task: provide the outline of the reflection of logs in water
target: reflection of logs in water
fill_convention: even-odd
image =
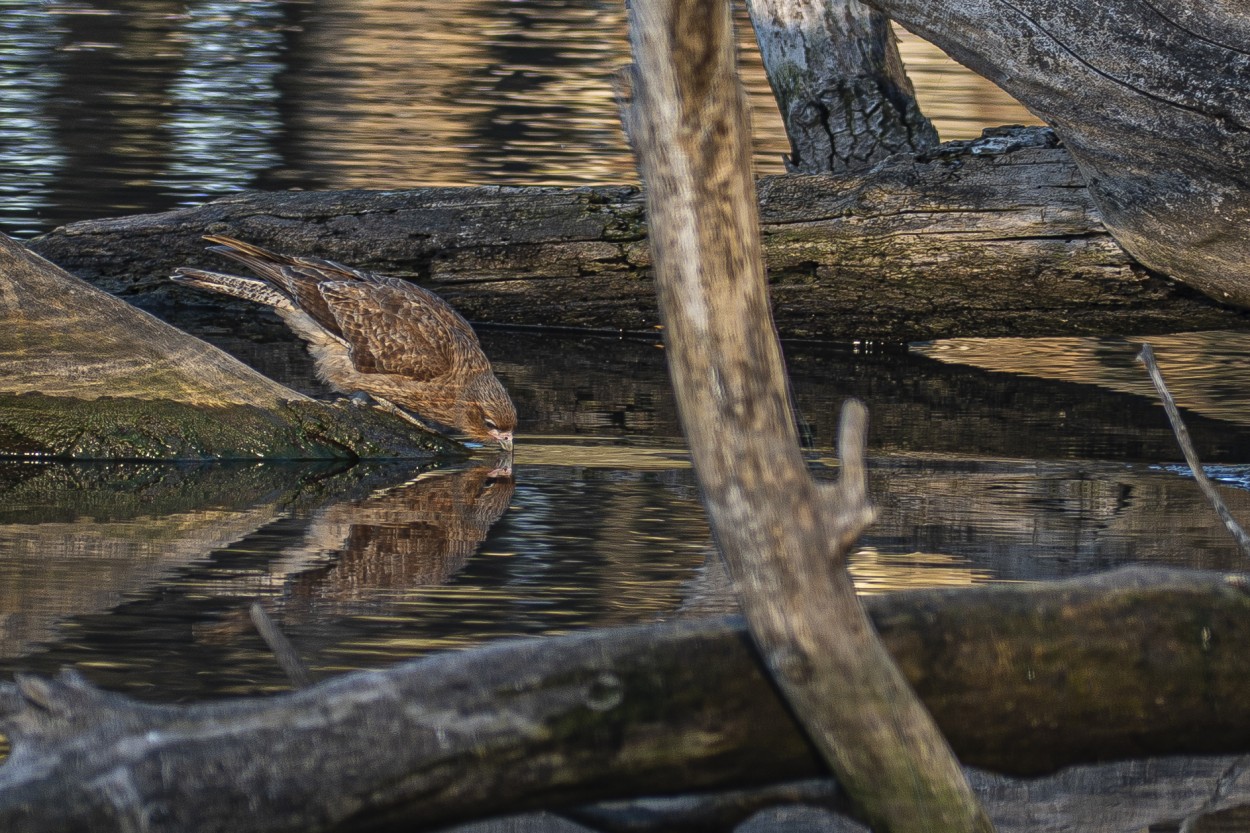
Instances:
[[[360,499],[330,505],[314,515],[306,539],[307,545],[337,556],[328,566],[301,574],[291,582],[288,606],[300,607],[299,600],[342,602],[362,601],[377,591],[443,583],[461,569],[477,550],[493,524],[507,511],[516,484],[509,468],[481,465],[462,470],[429,472],[405,484]]]

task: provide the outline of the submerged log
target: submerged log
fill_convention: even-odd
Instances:
[[[1247,74],[1250,69],[1250,22],[1242,2],[1156,4],[1147,0],[958,0],[936,4],[927,0],[867,0],[895,20],[1006,90],[1055,128],[1074,158],[1110,232],[1138,261],[1223,301],[1250,307],[1250,102]]]
[[[979,142],[950,143],[925,156],[895,156],[867,172],[833,176],[788,176],[762,180],[759,185],[764,248],[774,314],[783,338],[917,340],[959,335],[1141,334],[1250,326],[1250,318],[1135,265],[1105,231],[1071,157],[1047,130],[1006,130]],[[64,226],[30,243],[32,249],[75,273],[193,332],[246,329],[262,318],[253,306],[222,308],[164,280],[175,267],[188,264],[220,267],[203,253],[203,233],[226,233],[288,252],[324,256],[355,266],[413,278],[439,292],[473,320],[503,324],[651,332],[658,322],[641,194],[635,187],[585,188],[435,188],[406,191],[251,193],[221,199],[196,208]],[[270,315],[270,333],[282,330]]]
[[[0,828],[13,833],[59,830],[115,831],[142,828],[150,832],[359,830],[441,822],[534,807],[568,805],[601,799],[763,783],[822,774],[822,766],[760,668],[740,622],[703,620],[514,642],[416,660],[390,669],[342,676],[289,695],[184,706],[152,706],[100,691],[72,678],[55,681],[27,678],[0,688],[0,708],[14,753],[0,771]],[[1036,774],[1074,763],[1130,756],[1246,751],[1250,746],[1250,717],[1241,706],[1250,669],[1250,598],[1245,577],[1151,568],[1053,584],[913,592],[866,600],[874,625],[964,762],[1005,773]]]
[[[0,456],[79,459],[216,459],[405,457],[428,458],[453,446],[373,408],[341,408],[318,402],[265,378],[223,352],[176,329],[55,267],[6,237],[0,236]]]

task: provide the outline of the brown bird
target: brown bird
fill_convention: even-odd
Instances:
[[[171,278],[176,282],[269,305],[307,343],[319,377],[342,394],[369,393],[378,403],[438,432],[462,434],[476,441],[494,441],[510,452],[516,423],[515,406],[495,375],[470,325],[444,299],[407,281],[352,269],[325,259],[282,255],[226,236],[208,235],[205,239],[216,244],[208,249],[244,264],[260,278],[242,277],[182,267]]]

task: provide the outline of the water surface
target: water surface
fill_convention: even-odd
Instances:
[[[279,690],[288,686],[245,614],[252,601],[262,602],[319,674],[381,666],[425,653],[498,639],[733,610],[728,583],[713,550],[669,390],[662,348],[650,341],[489,331],[482,338],[523,414],[514,471],[502,475],[492,454],[437,468],[378,463],[347,466],[280,464],[3,464],[0,474],[0,674],[75,665],[101,684],[164,702]],[[1129,342],[1085,340],[1104,368],[1096,385],[936,361],[917,352],[789,345],[787,353],[815,477],[837,477],[832,431],[845,398],[861,397],[871,409],[870,486],[881,515],[852,556],[851,571],[861,592],[1062,578],[1136,562],[1239,570],[1242,558],[1190,479],[1171,467],[1180,460],[1162,411],[1149,396],[1118,390],[1138,387]],[[1250,456],[1250,425],[1194,410],[1188,415],[1200,454],[1237,472]],[[301,349],[272,344],[263,350],[297,387],[313,387]],[[1235,514],[1250,518],[1250,493],[1228,485],[1224,493]],[[1193,336],[1188,349],[1200,349],[1206,336]]]
[[[248,189],[396,188],[464,184],[571,185],[636,182],[634,163],[621,131],[613,88],[614,73],[629,61],[624,6],[619,0],[459,0],[455,3],[401,0],[179,0],[8,0],[0,13],[0,231],[28,236],[70,221],[168,209]],[[985,126],[1037,121],[995,86],[959,68],[932,46],[906,35],[902,49],[921,100],[945,139],[976,137]],[[743,73],[755,119],[755,160],[758,174],[780,173],[788,144],[743,12],[738,10]]]

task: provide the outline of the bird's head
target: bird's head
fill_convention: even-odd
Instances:
[[[496,442],[504,451],[512,451],[513,435],[517,420],[516,410],[508,394],[496,377],[489,372],[476,379],[467,390],[465,418],[464,423],[457,427],[474,440]]]

